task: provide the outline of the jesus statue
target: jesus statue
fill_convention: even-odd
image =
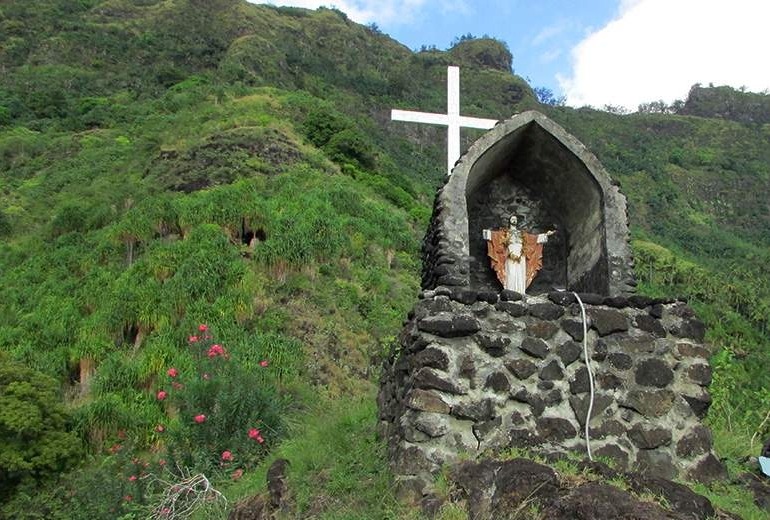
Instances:
[[[543,249],[543,244],[548,241],[548,237],[554,234],[555,230],[548,231],[540,234],[531,234],[517,229],[517,216],[511,216],[508,229],[491,230],[487,229],[483,230],[483,236],[488,246],[488,256],[490,257],[493,269],[504,288],[523,294],[526,290],[542,267]]]

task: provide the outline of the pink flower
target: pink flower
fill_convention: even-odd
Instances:
[[[161,459],[158,461],[158,465],[161,467],[164,467],[166,464],[167,463],[165,459]]]
[[[268,360],[263,360],[259,362],[259,365],[264,368],[264,367],[268,367],[269,363]]]
[[[163,424],[159,424],[155,427],[155,431],[159,433],[163,433],[165,431],[165,427]]]
[[[240,468],[238,469],[236,469],[231,475],[232,480],[239,480],[242,476],[244,472],[244,470]]]
[[[208,330],[208,326],[205,324],[200,324],[198,328],[199,331],[201,332],[205,332]]]
[[[124,501],[129,502],[133,500],[133,497],[130,495],[125,495],[123,498]]]
[[[171,509],[167,507],[165,507],[160,510],[160,512],[161,516],[166,517],[167,517],[170,515],[171,511]]]
[[[213,344],[209,349],[207,353],[207,354],[209,358],[213,358],[219,356],[225,356],[225,351],[224,349],[221,345],[217,344]]]
[[[222,452],[221,456],[221,460],[225,462],[229,462],[233,460],[233,456],[231,452],[228,450],[226,450]]]
[[[157,400],[162,401],[166,399],[167,395],[168,395],[166,391],[162,390],[161,390],[157,392],[156,396]]]
[[[260,435],[256,438],[256,440],[259,444],[263,444],[265,442],[264,438]]]
[[[137,476],[135,475],[131,475],[128,480],[131,482],[133,482],[137,480]]]
[[[249,429],[248,434],[249,438],[255,440],[259,437],[261,436],[260,430],[256,428],[253,428]]]
[[[195,335],[191,335],[190,337],[189,335],[188,342],[190,343],[194,343],[198,342],[199,338]]]
[[[178,382],[174,381],[172,383],[172,387],[177,390],[181,390],[184,386],[184,385]]]
[[[201,424],[205,422],[206,420],[206,415],[202,414],[201,414],[194,416],[194,422],[198,424]]]
[[[169,368],[167,372],[168,376],[172,378],[176,378],[178,375],[178,371],[176,368],[172,367],[170,368]]]

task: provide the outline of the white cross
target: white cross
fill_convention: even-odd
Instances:
[[[447,80],[447,114],[428,113],[393,109],[391,115],[391,120],[448,126],[447,149],[447,175],[451,174],[452,167],[460,157],[460,127],[484,129],[492,129],[498,121],[497,120],[460,116],[459,67],[449,65]]]

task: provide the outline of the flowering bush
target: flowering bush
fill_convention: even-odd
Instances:
[[[263,457],[282,429],[281,412],[283,405],[272,383],[269,360],[262,360],[257,371],[246,370],[229,353],[226,345],[215,340],[208,325],[202,323],[194,334],[188,336],[188,346],[195,360],[194,371],[171,367],[166,370],[167,379],[161,383],[155,396],[170,416],[168,423],[155,425],[155,432],[166,445],[169,460],[176,466],[188,468],[201,472],[220,470],[230,473],[251,466]]]
[[[229,353],[226,343],[214,339],[208,326],[200,325],[185,346],[195,360],[194,365],[164,366],[156,387],[144,397],[164,414],[153,413],[145,435],[155,443],[148,448],[143,437],[130,429],[114,429],[104,440],[104,456],[99,465],[90,465],[66,474],[59,485],[41,494],[34,475],[46,476],[77,460],[81,452],[75,435],[52,431],[45,425],[38,430],[31,427],[29,417],[5,413],[10,425],[25,429],[29,441],[14,432],[6,447],[0,442],[0,465],[0,517],[18,518],[22,512],[33,510],[48,518],[148,518],[163,519],[182,518],[202,508],[219,507],[226,502],[209,480],[238,480],[267,453],[282,432],[282,413],[285,403],[274,388],[279,363],[252,358],[252,370],[246,370],[238,362],[238,357]],[[47,425],[64,428],[67,417],[55,398],[55,382],[30,370],[0,361],[0,398],[7,389],[11,399],[24,397],[40,408]],[[15,500],[3,503],[4,491],[19,490]],[[31,398],[18,392],[18,388],[37,390]],[[15,473],[3,472],[8,461],[18,465],[10,467]],[[15,475],[25,478],[16,481],[8,478]],[[221,517],[223,513],[218,509],[217,515],[201,517]],[[16,384],[17,380],[24,380],[24,386]],[[0,416],[0,431],[4,422]]]

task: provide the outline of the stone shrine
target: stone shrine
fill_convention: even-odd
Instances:
[[[711,432],[700,423],[710,406],[708,350],[703,346],[704,325],[684,302],[634,295],[633,262],[629,246],[625,198],[595,157],[562,128],[538,112],[524,112],[498,124],[474,144],[459,161],[436,196],[432,219],[423,244],[422,293],[404,326],[392,355],[385,363],[378,399],[380,430],[388,445],[389,460],[401,487],[416,497],[427,493],[443,466],[516,447],[547,453],[586,452],[585,422],[589,404],[589,372],[583,357],[583,340],[587,344],[596,384],[588,435],[594,455],[613,459],[619,467],[668,478],[722,474],[723,468],[712,452]],[[557,230],[544,245],[542,267],[524,294],[503,289],[491,266],[483,230],[503,227],[511,216],[518,216],[518,227],[531,234]],[[575,291],[585,305],[587,336],[584,331]]]
[[[554,226],[561,231],[546,247],[546,264],[534,286],[543,289],[554,286],[605,295],[622,295],[634,292],[633,268],[629,246],[625,198],[593,155],[571,135],[540,113],[529,110],[498,125],[477,141],[454,167],[452,174],[435,199],[433,218],[424,243],[423,288],[430,289],[438,286],[467,287],[478,290],[492,290],[498,287],[487,261],[482,229],[503,225],[511,215],[519,215],[523,228],[533,232]]]

